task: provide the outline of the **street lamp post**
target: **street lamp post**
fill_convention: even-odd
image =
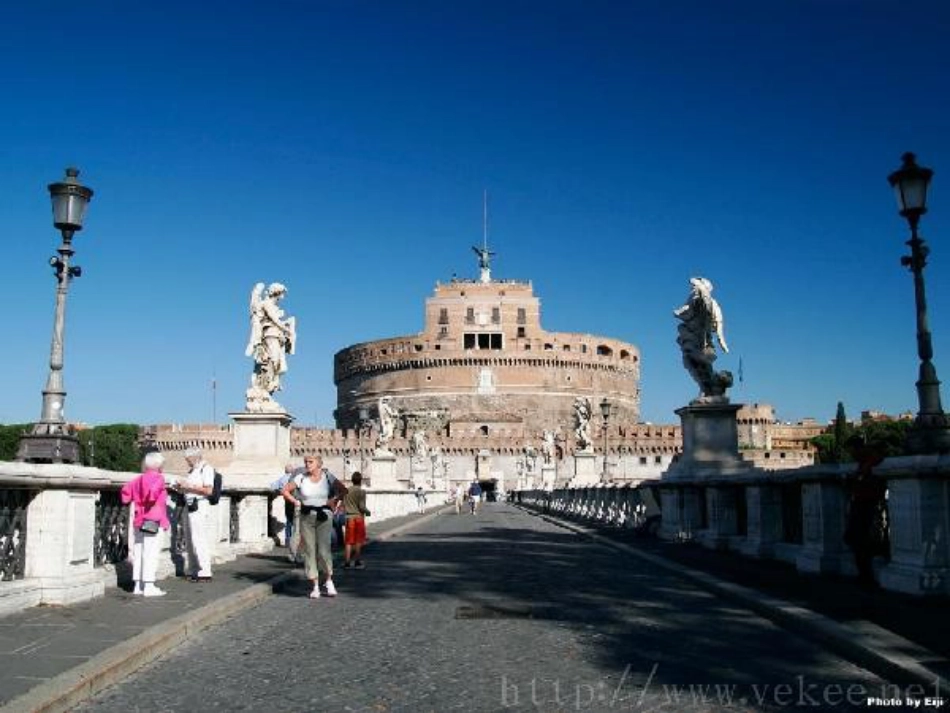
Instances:
[[[907,218],[911,231],[911,237],[906,243],[911,249],[911,255],[901,257],[901,264],[909,268],[914,276],[918,354],[920,359],[919,376],[916,384],[919,404],[919,412],[907,438],[907,448],[912,453],[934,453],[950,451],[950,421],[942,409],[939,388],[940,384],[933,361],[933,349],[928,320],[923,271],[929,254],[929,249],[918,235],[918,225],[920,218],[927,210],[926,206],[927,190],[934,171],[918,166],[913,153],[904,153],[902,167],[889,175],[888,180],[895,191],[901,216]]]
[[[603,438],[604,444],[603,448],[604,452],[602,479],[603,482],[607,482],[608,478],[608,428],[612,405],[606,397],[605,397],[599,405],[601,410],[603,421]]]
[[[44,391],[41,420],[33,426],[32,432],[21,437],[18,448],[17,461],[48,463],[75,463],[81,460],[78,439],[67,431],[64,415],[65,390],[63,382],[65,311],[68,286],[72,279],[81,276],[81,268],[70,264],[73,254],[72,239],[75,233],[82,229],[84,214],[94,191],[78,183],[79,169],[66,168],[64,181],[48,185],[52,204],[54,226],[60,230],[63,242],[57,249],[58,255],[51,258],[49,263],[53,268],[57,282],[54,323],[52,338],[49,374]]]

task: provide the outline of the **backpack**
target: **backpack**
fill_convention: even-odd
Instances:
[[[210,505],[217,505],[219,502],[222,494],[223,478],[219,472],[214,471],[214,476],[212,490],[211,494],[207,498]]]

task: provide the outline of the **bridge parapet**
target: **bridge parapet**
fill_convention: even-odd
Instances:
[[[773,558],[793,563],[800,572],[856,574],[853,554],[845,543],[855,464],[822,464],[799,469],[767,471],[755,469],[742,476],[689,478],[645,482],[631,487],[598,485],[582,488],[523,491],[516,495],[522,503],[540,510],[648,532],[656,528],[663,539],[674,541],[695,541],[709,548],[732,550],[758,558]],[[875,560],[879,581],[884,588],[914,594],[950,594],[950,543],[946,534],[950,519],[950,454],[890,458],[875,468],[873,477],[886,481],[882,520],[884,555]]]

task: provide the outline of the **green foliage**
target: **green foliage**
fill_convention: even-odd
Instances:
[[[913,425],[913,421],[874,421],[863,424],[857,431],[864,437],[867,444],[881,447],[886,457],[906,455],[905,442],[908,429]]]
[[[138,442],[139,426],[132,424],[114,424],[98,426],[77,433],[79,440],[83,465],[94,466],[105,470],[131,472],[138,472],[141,464],[141,452]]]
[[[850,436],[853,430],[847,421],[843,402],[838,401],[833,434],[834,439],[833,450],[833,462],[840,463],[851,459],[844,446]]]
[[[28,432],[31,428],[31,424],[13,424],[9,425],[0,425],[0,461],[13,461],[17,452],[19,438],[24,432]]]
[[[835,436],[831,433],[824,433],[811,439],[811,443],[816,449],[816,463],[832,463],[837,461]]]

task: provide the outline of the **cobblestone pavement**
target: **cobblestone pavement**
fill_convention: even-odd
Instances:
[[[477,516],[444,514],[370,550],[366,570],[341,572],[337,578],[339,598],[308,600],[303,582],[194,639],[83,706],[81,711],[503,711],[652,711],[865,710],[867,697],[892,694],[877,677],[737,606],[718,599],[671,574],[652,570],[648,564],[619,554],[508,505],[490,503]]]

